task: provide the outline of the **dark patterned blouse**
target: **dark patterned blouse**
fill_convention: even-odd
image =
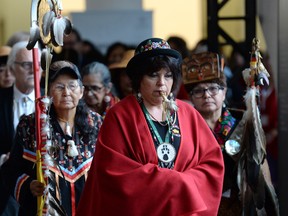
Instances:
[[[230,215],[241,216],[241,203],[238,194],[239,192],[236,179],[237,175],[237,163],[226,153],[225,148],[225,143],[229,138],[233,132],[239,121],[234,118],[231,114],[227,108],[223,108],[221,117],[219,119],[213,133],[219,144],[222,150],[225,166],[225,171],[223,187],[223,193],[220,204],[217,216],[226,216]]]
[[[102,117],[98,114],[91,111],[87,114],[87,123],[90,126],[85,129],[75,123],[74,129],[72,137],[65,135],[55,116],[50,116],[51,143],[52,147],[49,152],[49,171],[47,174],[49,178],[49,193],[56,201],[52,202],[52,198],[47,206],[58,205],[65,210],[67,215],[74,215],[89,170],[92,162],[92,158],[94,154],[96,141],[100,127],[102,123]],[[33,113],[32,115],[22,117],[17,128],[15,140],[15,146],[12,152],[12,156],[18,165],[17,172],[18,177],[14,191],[14,195],[20,206],[20,215],[36,215],[36,198],[32,196],[29,188],[31,181],[36,179],[36,150],[35,117]],[[67,143],[68,139],[74,141],[78,152],[78,156],[70,157],[67,152],[68,148]]]

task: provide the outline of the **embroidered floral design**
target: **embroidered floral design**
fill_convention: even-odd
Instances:
[[[141,46],[140,51],[140,53],[151,50],[158,49],[158,48],[163,49],[171,49],[170,45],[164,40],[163,40],[159,42],[152,42],[152,40],[148,40],[147,44],[143,46]]]
[[[218,122],[214,130],[214,134],[217,140],[221,147],[222,148],[224,148],[224,144],[226,140],[228,135],[229,135],[231,128],[233,128],[234,124],[235,124],[236,120],[231,114],[228,110],[224,110],[221,118],[219,118]]]

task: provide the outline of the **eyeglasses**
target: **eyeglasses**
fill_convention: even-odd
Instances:
[[[101,91],[104,87],[105,86],[100,87],[95,85],[84,85],[84,91],[87,92],[91,91],[95,92],[100,93]]]
[[[70,82],[72,83],[69,83],[66,85],[58,83],[54,85],[53,89],[57,92],[62,93],[67,87],[71,92],[75,92],[75,91],[79,85],[79,84],[75,82]]]
[[[208,92],[210,96],[214,96],[218,94],[219,92],[219,90],[223,90],[225,88],[221,86],[211,86],[207,88],[200,88],[192,90],[191,93],[195,98],[202,98],[206,91]]]
[[[20,65],[23,69],[27,70],[31,70],[33,66],[33,62],[19,62],[15,61],[14,64],[16,64]],[[39,63],[38,63],[39,65],[41,64]]]

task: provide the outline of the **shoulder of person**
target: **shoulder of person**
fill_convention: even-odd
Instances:
[[[22,122],[28,122],[26,123],[31,122],[35,125],[35,113],[32,113],[28,115],[22,114],[24,115],[20,116],[19,123]]]
[[[1,101],[5,102],[8,97],[11,96],[12,98],[13,92],[13,85],[12,87],[6,88],[0,88],[0,101]]]
[[[19,122],[16,129],[16,134],[17,134],[21,137],[28,137],[36,131],[35,114],[36,113],[31,113],[33,114],[25,115],[25,114],[20,117]]]
[[[103,122],[103,120],[102,116],[98,113],[91,110],[89,110],[88,117],[88,122],[92,121],[93,123],[94,124],[98,122]]]
[[[129,111],[129,109],[137,104],[138,104],[137,100],[134,95],[130,95],[128,96],[127,96],[118,102],[110,108],[108,112],[111,110],[116,110],[123,109],[127,111]]]
[[[245,111],[244,109],[230,108],[228,106],[227,110],[231,113],[232,116],[238,120],[241,120]]]
[[[176,103],[178,107],[179,108],[183,110],[184,110],[184,109],[188,111],[188,110],[193,112],[196,111],[196,110],[193,105],[192,102],[185,100],[176,99]]]

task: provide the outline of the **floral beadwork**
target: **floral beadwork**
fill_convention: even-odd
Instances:
[[[159,48],[164,49],[171,49],[170,45],[164,40],[163,40],[159,42],[152,42],[152,40],[148,40],[147,44],[143,46],[141,46],[140,51],[140,53],[151,50]]]
[[[217,124],[213,132],[217,140],[221,147],[222,149],[224,146],[224,144],[230,131],[233,127],[236,121],[236,120],[227,109],[225,109],[222,114],[222,115],[219,119]]]

